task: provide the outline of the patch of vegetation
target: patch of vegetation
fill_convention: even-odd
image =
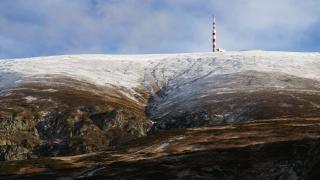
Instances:
[[[56,170],[67,169],[72,168],[72,165],[61,160],[58,160],[50,158],[40,158],[38,159],[34,159],[18,161],[7,161],[0,162],[0,176],[7,175],[13,175],[18,173],[21,168],[29,167],[34,168],[45,168],[51,170]]]

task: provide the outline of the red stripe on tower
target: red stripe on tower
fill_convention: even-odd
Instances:
[[[213,44],[212,51],[215,52],[216,50],[216,27],[215,16],[213,16],[213,27],[212,42],[212,46]]]

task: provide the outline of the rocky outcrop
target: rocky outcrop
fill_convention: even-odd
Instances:
[[[22,145],[1,145],[0,148],[0,159],[1,161],[16,160],[27,159],[31,157],[30,149],[28,149]]]
[[[151,127],[151,122],[145,114],[143,106],[139,106],[124,97],[110,98],[115,95],[110,91],[106,94],[99,94],[99,92],[106,92],[97,89],[97,94],[83,88],[87,87],[94,88],[95,86],[73,80],[62,78],[56,81],[60,81],[62,85],[47,84],[47,86],[38,86],[34,84],[24,85],[22,89],[14,90],[10,95],[0,97],[3,105],[0,109],[0,160],[14,160],[45,156],[59,156],[80,154],[103,150],[111,146],[117,145],[138,137],[145,136]],[[42,91],[47,88],[54,88],[56,91]],[[78,86],[81,90],[74,88]],[[68,81],[68,85],[64,84]]]
[[[79,119],[74,119],[71,114],[61,111],[54,110],[47,112],[41,119],[28,119],[29,122],[38,122],[28,126],[23,126],[24,128],[29,127],[28,130],[22,130],[18,123],[9,124],[6,128],[11,127],[11,131],[2,131],[0,150],[0,160],[14,160],[40,156],[56,156],[80,154],[101,150],[113,145],[127,141],[131,139],[146,135],[151,126],[150,122],[144,117],[140,117],[133,112],[126,109],[116,109],[109,112],[104,112],[102,113],[93,111],[85,115],[79,116]],[[13,118],[11,122],[19,122],[19,119]],[[27,139],[31,137],[33,139]]]

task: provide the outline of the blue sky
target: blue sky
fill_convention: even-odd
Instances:
[[[320,51],[320,0],[314,0],[0,0],[0,58],[13,58],[67,54],[92,53],[123,54],[156,53],[202,52],[211,51],[211,15],[215,14],[217,18],[218,46],[230,50],[248,50],[252,49],[290,51]]]

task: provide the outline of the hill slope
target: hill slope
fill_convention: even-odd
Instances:
[[[0,60],[0,160],[7,160],[24,159],[37,156],[54,156],[79,154],[101,150],[109,146],[117,145],[162,129],[198,127],[217,124],[251,120],[283,118],[320,118],[320,53],[294,53],[250,51],[241,52],[158,55],[112,56],[104,55],[79,55],[44,57],[10,60]]]
[[[118,179],[227,179],[231,180],[244,179],[257,179],[266,180],[270,179],[293,180],[299,179],[318,180],[320,170],[320,118],[298,119],[292,118],[288,119],[279,119],[242,122],[236,124],[222,125],[185,129],[181,129],[159,132],[149,136],[136,139],[115,148],[111,148],[102,152],[73,156],[50,158],[42,158],[19,161],[0,162],[0,179]]]

